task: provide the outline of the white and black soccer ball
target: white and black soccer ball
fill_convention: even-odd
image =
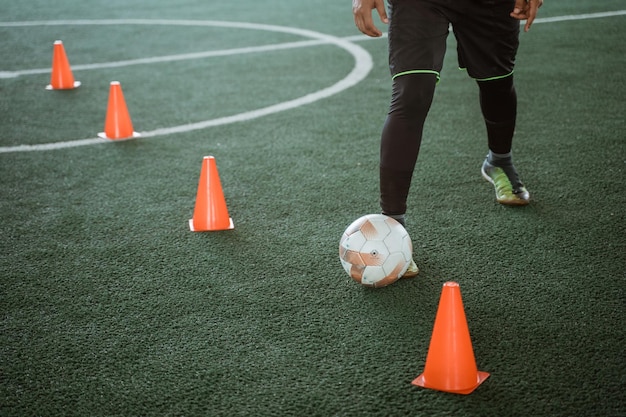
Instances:
[[[412,259],[412,243],[409,235],[405,228],[393,218],[380,214],[370,214],[361,217],[348,226],[341,237],[339,245],[339,257],[343,267],[350,277],[364,286],[373,287],[384,287],[398,280],[407,271]]]

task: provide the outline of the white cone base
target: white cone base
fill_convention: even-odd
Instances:
[[[50,84],[45,87],[47,91],[48,90],[70,90],[73,88],[67,88],[57,89],[55,88]],[[74,88],[80,87],[81,83],[80,81],[75,81],[73,87]]]
[[[213,231],[230,230],[234,229],[234,224],[232,218],[229,218],[229,226],[227,229],[211,230],[196,230],[194,227],[193,223],[193,219],[190,219],[189,222],[189,227],[191,231],[196,232]]]
[[[136,138],[141,137],[141,134],[137,132],[133,132],[132,136],[131,137],[121,138],[111,138],[107,137],[105,132],[100,132],[99,134],[98,132],[98,137],[115,141],[119,141],[128,140]]]

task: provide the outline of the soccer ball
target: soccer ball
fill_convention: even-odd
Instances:
[[[384,287],[398,280],[407,270],[412,259],[412,243],[410,237],[404,227],[393,218],[380,214],[370,214],[359,218],[347,227],[340,240],[339,247],[339,257],[342,265],[351,278],[365,286],[372,287]]]

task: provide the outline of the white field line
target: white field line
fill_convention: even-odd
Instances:
[[[200,122],[142,132],[140,136],[145,138],[192,131],[209,127],[250,120],[312,103],[339,93],[357,84],[367,76],[373,67],[371,55],[363,48],[355,44],[337,37],[303,29],[269,25],[263,25],[248,23],[204,21],[162,21],[138,20],[110,21],[79,21],[79,24],[97,25],[101,22],[105,24],[156,24],[211,26],[252,29],[286,33],[304,37],[310,39],[304,46],[315,44],[329,44],[343,49],[352,55],[354,59],[354,66],[348,75],[331,86],[303,96],[298,98],[262,108],[226,117],[206,120]],[[86,139],[31,145],[24,145],[5,147],[0,147],[0,153],[50,150],[101,143],[109,141],[94,137]],[[270,46],[251,48],[246,48],[248,52],[262,48],[266,50],[284,49],[285,43],[274,47]],[[286,44],[289,48],[303,46],[302,42],[294,42]],[[21,22],[26,26],[30,26],[34,22]],[[63,21],[63,24],[73,24],[74,21]],[[220,51],[221,55],[227,54],[227,51]],[[18,21],[11,26],[19,25]],[[57,20],[53,24],[61,24]],[[159,59],[166,60],[166,56]]]
[[[554,17],[542,18],[537,18],[533,24],[540,23],[548,23],[568,21],[576,20],[580,20],[600,18],[614,17],[615,16],[626,15],[626,10],[617,10],[615,11],[599,12],[595,13],[572,15],[558,16]]]
[[[163,56],[142,58],[129,60],[77,65],[72,65],[72,72],[110,68],[116,68],[137,65],[146,65],[160,63],[168,63],[177,61],[192,60],[225,56],[239,55],[251,53],[258,53],[298,48],[326,44],[330,44],[326,41],[318,40],[310,40],[308,41],[300,41],[249,47],[191,53]],[[0,78],[14,78],[20,76],[27,75],[46,74],[50,72],[50,68],[40,68],[38,69],[32,69],[16,71],[0,71]]]

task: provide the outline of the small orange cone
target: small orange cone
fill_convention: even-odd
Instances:
[[[446,392],[461,394],[470,394],[488,377],[490,373],[478,371],[476,364],[460,291],[460,285],[455,282],[446,282],[443,287],[425,365],[424,372],[413,381],[413,385]]]
[[[54,42],[53,49],[53,53],[52,68],[50,84],[46,86],[46,89],[51,90],[73,89],[78,87],[81,85],[80,81],[75,81],[62,41],[58,40]]]
[[[127,139],[139,137],[140,133],[134,132],[132,122],[126,104],[120,82],[113,80],[110,84],[110,89],[107,112],[105,122],[104,132],[97,133],[102,138],[117,140],[118,139]]]
[[[212,231],[229,230],[234,228],[233,221],[229,216],[215,160],[213,156],[204,156],[198,188],[193,218],[189,220],[189,226],[191,231],[201,232],[204,231]]]

